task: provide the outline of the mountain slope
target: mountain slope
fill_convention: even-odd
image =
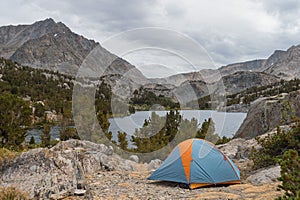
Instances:
[[[288,80],[296,78],[300,78],[300,45],[296,46],[294,46],[290,47],[287,51],[275,51],[273,55],[267,60],[267,63],[269,63],[268,67],[264,72],[278,76],[283,79]]]
[[[11,59],[20,63],[24,65],[28,65],[32,67],[45,68],[52,68],[61,72],[66,73],[70,73],[74,74],[84,59],[88,54],[97,44],[82,37],[68,32],[70,33],[52,33],[44,35],[39,38],[30,40],[26,42],[19,48],[15,52],[10,58]]]
[[[228,65],[223,67],[219,68],[221,75],[227,74],[231,74],[237,71],[250,71],[263,72],[267,74],[275,75],[282,79],[289,80],[296,78],[300,78],[300,45],[290,47],[290,48],[285,51],[281,50],[275,50],[273,54],[266,59],[249,61],[247,62]]]
[[[44,68],[75,76],[83,61],[87,63],[87,67],[80,72],[84,75],[97,78],[100,75],[119,74],[122,78],[115,79],[119,76],[107,76],[106,80],[110,85],[114,86],[113,91],[119,91],[121,97],[127,98],[136,89],[143,85],[145,89],[155,92],[155,94],[168,96],[174,98],[174,91],[177,95],[184,94],[184,101],[188,101],[189,96],[186,96],[187,87],[199,97],[205,96],[208,92],[206,83],[216,92],[220,92],[223,84],[228,95],[255,86],[267,85],[283,79],[300,78],[300,68],[298,68],[300,61],[300,46],[294,46],[286,51],[277,50],[267,59],[263,59],[231,64],[217,69],[205,69],[198,72],[194,72],[175,75],[168,77],[148,80],[137,68],[126,61],[120,58],[101,47],[99,43],[85,38],[72,32],[68,27],[61,22],[57,23],[52,19],[45,19],[47,20],[36,22],[31,25],[5,26],[0,28],[0,56],[6,57],[25,65],[37,68]],[[87,62],[86,58],[91,52],[95,54]]]
[[[230,64],[226,66],[221,67],[218,69],[222,75],[223,76],[227,75],[232,74],[239,71],[254,71],[259,72],[263,71],[266,59],[261,59],[259,60],[255,60],[238,63]]]
[[[97,54],[95,59],[102,61],[102,60],[109,61],[110,66],[104,66],[106,70],[105,74],[124,74],[129,71],[133,72],[134,76],[139,78],[137,82],[146,79],[133,65],[111,53],[102,47],[97,42],[85,38],[73,32],[64,24],[60,22],[56,23],[52,18],[37,22],[30,25],[6,26],[0,27],[0,56],[17,62],[21,64],[36,68],[43,68],[67,74],[75,75],[78,69],[92,50],[96,49]],[[89,66],[89,75],[95,75],[95,70],[99,70],[99,65],[94,66]],[[104,73],[103,69],[100,73]]]
[[[235,63],[220,67],[220,68],[215,70],[211,69],[209,70],[205,69],[197,72],[194,72],[179,74],[164,78],[156,79],[152,79],[152,81],[162,84],[172,84],[178,86],[186,81],[190,81],[201,80],[210,83],[217,81],[222,77],[242,71],[251,72],[264,72],[264,74],[270,74],[286,80],[289,80],[295,78],[300,78],[300,45],[290,47],[287,51],[279,50],[275,50],[273,54],[266,59],[260,59],[238,63]]]
[[[223,77],[222,80],[227,92],[230,94],[233,94],[244,90],[248,88],[251,88],[255,86],[257,87],[267,85],[273,84],[274,83],[280,81],[280,79],[273,75],[260,72],[240,71],[237,72]]]
[[[12,26],[12,25],[0,27],[0,56],[6,58],[10,58],[17,49],[21,47],[24,43],[32,39],[36,39],[46,34],[54,33],[59,32],[70,31],[64,24],[60,23],[55,23],[54,20],[49,18],[43,21],[39,21],[34,23],[35,24],[28,25],[24,25]]]
[[[139,88],[144,83],[148,82],[148,79],[134,66],[103,48],[100,44],[92,40],[87,39],[73,32],[64,24],[60,22],[56,23],[53,19],[47,19],[42,21],[36,22],[30,25],[6,26],[0,27],[0,56],[34,68],[39,68],[46,69],[74,76],[77,75],[97,79],[102,76],[115,77],[111,79],[107,78],[107,82],[114,86],[112,89],[116,95],[125,98],[131,95],[134,90]],[[118,76],[108,76],[111,75],[122,75],[117,79]]]

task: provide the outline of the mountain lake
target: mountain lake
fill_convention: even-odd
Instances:
[[[202,121],[203,123],[205,119],[212,118],[215,124],[215,132],[220,136],[233,137],[241,125],[247,114],[248,113],[241,113],[233,112],[235,113],[225,112],[220,112],[212,110],[180,110],[180,114],[186,119],[190,120],[194,118],[198,120],[199,127],[201,127]],[[109,129],[113,134],[113,140],[117,140],[117,135],[118,131],[126,132],[129,140],[133,134],[136,128],[141,128],[145,120],[150,118],[153,111],[138,111],[130,116],[111,118],[109,119],[110,125]],[[43,129],[34,128],[34,129],[28,130],[27,134],[26,141],[30,140],[31,136],[33,136],[36,142],[40,144],[40,135]],[[58,139],[59,135],[60,127],[56,125],[51,127],[50,133],[51,135],[51,139]],[[160,116],[165,116],[168,111],[156,111],[154,112]]]

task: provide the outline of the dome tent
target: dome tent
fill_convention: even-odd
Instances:
[[[190,189],[206,186],[220,184],[234,184],[241,183],[240,178],[240,173],[236,165],[225,155],[212,144],[207,141],[201,139],[197,139],[193,138],[182,142],[175,147],[166,159],[160,166],[148,179],[151,180],[155,180],[170,181],[175,182],[184,183],[188,185]]]

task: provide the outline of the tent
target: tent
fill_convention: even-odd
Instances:
[[[175,147],[166,159],[160,166],[148,179],[151,180],[157,180],[184,183],[188,185],[190,189],[206,186],[220,184],[234,184],[241,183],[240,178],[240,173],[237,167],[231,160],[212,144],[209,142],[201,139],[197,139],[193,138],[182,142]]]

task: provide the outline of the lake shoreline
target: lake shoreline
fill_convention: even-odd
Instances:
[[[221,136],[225,136],[231,138],[239,128],[248,113],[230,112],[224,112],[216,110],[178,110],[183,116],[183,118],[190,120],[195,117],[198,121],[199,127],[203,121],[211,117],[215,123],[216,129],[216,133]],[[152,112],[154,112],[162,116],[166,114],[169,110],[158,110],[158,111],[138,111],[133,114],[125,116],[119,117],[109,118],[110,125],[109,129],[113,134],[113,140],[117,140],[117,135],[118,131],[126,132],[128,139],[133,135],[136,128],[138,129],[142,127],[145,120],[150,118]],[[27,131],[26,141],[29,141],[32,136],[38,144],[40,141],[40,135],[42,132],[43,128],[38,126]],[[59,132],[60,128],[59,124],[53,124],[50,131],[51,139],[59,139]],[[233,123],[233,127],[230,129],[230,123]]]

